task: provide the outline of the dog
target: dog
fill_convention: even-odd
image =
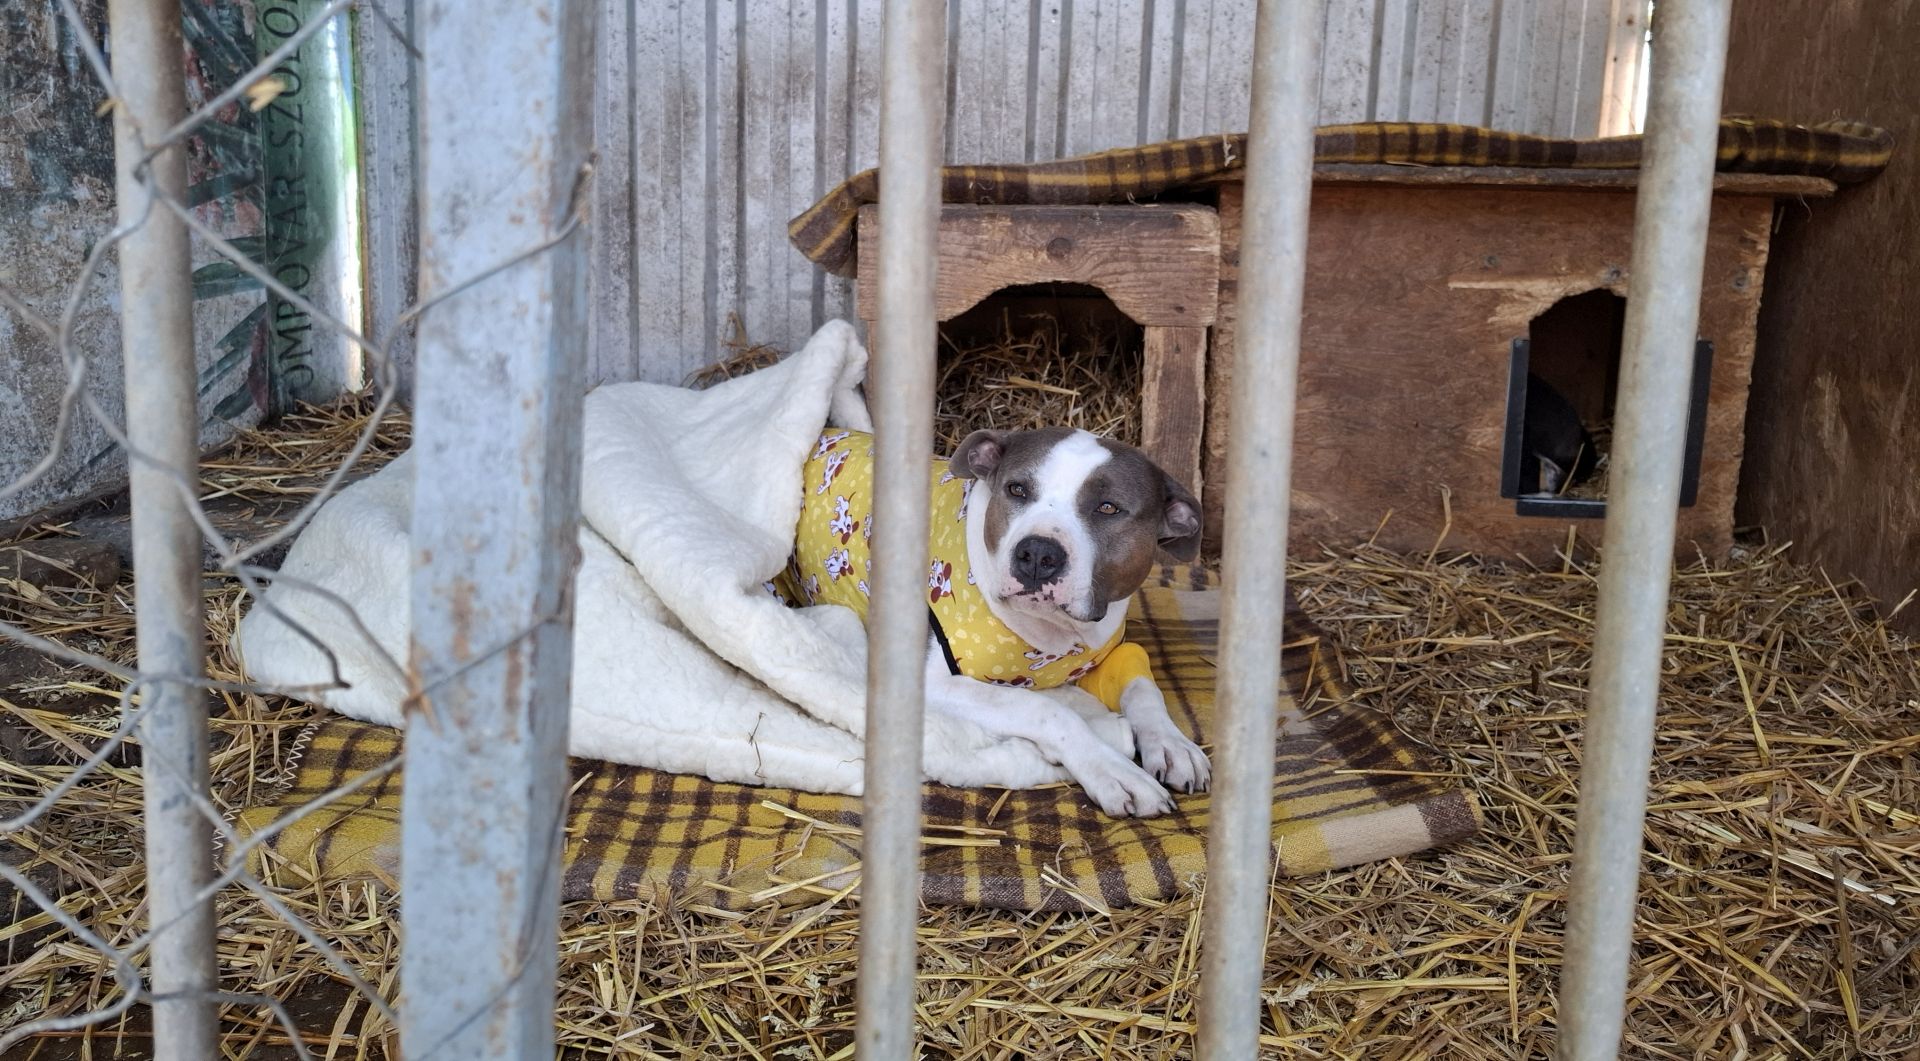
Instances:
[[[1527,383],[1527,397],[1523,427],[1524,439],[1521,463],[1521,491],[1531,497],[1551,497],[1560,494],[1564,489],[1587,481],[1598,468],[1598,454],[1594,441],[1570,401],[1542,379],[1530,374]]]
[[[1209,787],[1211,766],[1205,752],[1175,726],[1141,648],[1122,639],[1130,600],[1149,575],[1159,550],[1184,563],[1197,557],[1201,539],[1201,509],[1191,492],[1137,449],[1081,430],[1049,428],[1017,431],[974,431],[950,459],[929,468],[932,514],[928,566],[930,629],[925,661],[926,705],[1002,736],[1028,739],[1072,777],[1105,814],[1148,818],[1174,810],[1170,789],[1193,793]],[[823,433],[805,470],[805,500],[788,569],[767,588],[790,605],[841,604],[866,616],[871,510],[872,438],[866,433],[837,429]],[[1138,761],[1099,738],[1085,718],[1046,690],[1075,683],[1123,714]]]

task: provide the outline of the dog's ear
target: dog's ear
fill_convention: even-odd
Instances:
[[[983,478],[992,474],[1004,456],[1005,446],[1005,433],[991,430],[977,430],[968,435],[950,460],[950,469],[955,476],[966,479]]]
[[[1200,551],[1202,524],[1200,505],[1190,492],[1170,476],[1165,476],[1165,500],[1158,544],[1175,562],[1186,563],[1195,559]]]

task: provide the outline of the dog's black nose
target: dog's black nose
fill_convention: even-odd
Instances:
[[[1065,569],[1067,558],[1064,548],[1054,539],[1038,536],[1029,536],[1016,543],[1012,559],[1012,572],[1026,590],[1034,590],[1058,579]]]

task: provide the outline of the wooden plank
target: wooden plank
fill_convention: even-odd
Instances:
[[[1170,327],[1150,326],[1143,328],[1142,450],[1198,498],[1203,498],[1201,471],[1202,439],[1205,426],[1206,327]]]
[[[1554,69],[1556,84],[1553,109],[1549,117],[1550,135],[1563,136],[1592,135],[1598,124],[1598,91],[1587,84],[1592,74],[1599,70],[1604,40],[1604,9],[1608,0],[1563,0],[1564,8],[1557,35],[1558,62]],[[1598,28],[1595,24],[1596,9],[1603,21]]]
[[[1195,204],[1091,207],[1006,207],[946,206],[941,216],[936,302],[938,319],[949,320],[1008,286],[1047,282],[1085,283],[1100,288],[1124,314],[1143,326],[1205,327],[1216,319],[1219,277],[1219,226],[1213,210]],[[878,207],[868,206],[859,215],[858,302],[863,316],[871,318],[875,303],[879,223]]]
[[[1920,367],[1903,307],[1920,284],[1920,265],[1906,240],[1887,237],[1920,227],[1920,157],[1909,146],[1920,142],[1920,111],[1913,106],[1913,56],[1920,47],[1920,23],[1901,5],[1824,5],[1815,13],[1770,5],[1742,6],[1733,23],[1724,103],[1730,112],[1859,117],[1886,124],[1900,146],[1886,172],[1830,202],[1780,210],[1775,256],[1765,279],[1770,288],[1759,312],[1761,373],[1755,378],[1739,510],[1741,523],[1763,526],[1771,543],[1793,542],[1793,561],[1824,568],[1837,583],[1856,578],[1886,616],[1920,583],[1920,491],[1913,471],[1920,446]],[[1894,626],[1920,637],[1920,601],[1891,615]]]
[[[636,255],[635,233],[659,233],[658,218],[636,218],[634,207],[637,197],[655,211],[662,192],[662,170],[634,171],[635,94],[631,13],[627,0],[592,0],[598,5],[600,22],[594,41],[595,81],[593,103],[595,166],[589,257],[592,263],[589,282],[593,312],[589,320],[588,382],[635,379],[641,371],[635,331],[635,260],[656,261],[654,254]]]
[[[1240,241],[1244,223],[1243,185],[1236,182],[1220,186],[1216,208],[1220,230],[1219,298],[1216,323],[1210,337],[1207,365],[1206,400],[1206,422],[1203,432],[1201,481],[1216,484],[1216,488],[1203,496],[1203,556],[1219,557],[1223,540],[1225,496],[1217,485],[1225,482],[1228,443],[1226,411],[1231,403],[1230,391],[1239,303]],[[1310,234],[1309,253],[1314,249]],[[1303,346],[1303,367],[1307,347]]]
[[[1373,52],[1376,5],[1375,0],[1329,0],[1323,47],[1320,118],[1322,125],[1369,121],[1373,82]]]
[[[1612,0],[1601,83],[1601,98],[1598,121],[1598,135],[1626,135],[1637,131],[1639,123],[1639,84],[1645,57],[1645,39],[1650,0]]]
[[[1520,517],[1498,491],[1510,340],[1528,335],[1529,322],[1561,298],[1600,287],[1624,292],[1634,207],[1630,191],[1350,186],[1317,188],[1311,222],[1293,506],[1297,541],[1347,545],[1372,539],[1396,551],[1429,550],[1448,525],[1447,547],[1545,560],[1565,542],[1567,521]],[[1765,196],[1717,197],[1709,239],[1700,333],[1716,345],[1698,503],[1680,512],[1679,551],[1720,555],[1730,545],[1758,296],[1773,206]],[[1240,209],[1236,185],[1222,188],[1222,305],[1208,360],[1208,407],[1203,478],[1214,482],[1225,458],[1225,399],[1232,380]],[[1579,535],[1590,543],[1604,535],[1604,521],[1579,521]],[[1222,500],[1214,490],[1203,501],[1215,526]]]

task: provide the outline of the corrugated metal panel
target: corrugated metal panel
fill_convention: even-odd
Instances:
[[[607,0],[601,59],[600,217],[616,226],[630,216],[632,235],[608,234],[600,239],[593,378],[675,381],[716,358],[734,315],[753,340],[792,347],[826,319],[851,315],[851,288],[805,263],[786,241],[785,222],[846,176],[876,162],[879,0]],[[1039,160],[1168,138],[1245,129],[1255,0],[954,0],[949,5],[947,158],[967,162]],[[1328,0],[1322,121],[1411,120],[1463,122],[1558,136],[1627,131],[1646,0]]]

